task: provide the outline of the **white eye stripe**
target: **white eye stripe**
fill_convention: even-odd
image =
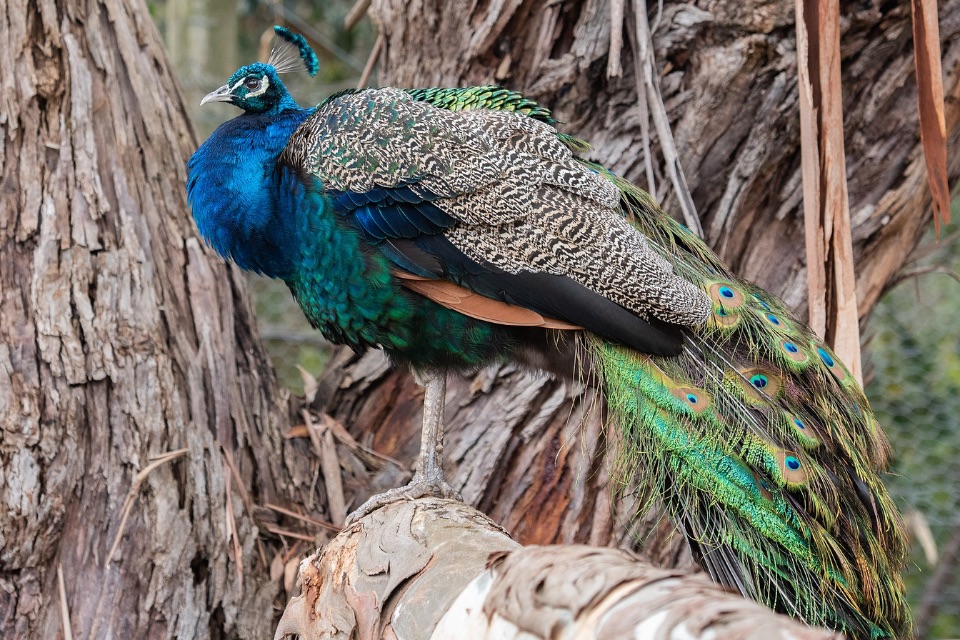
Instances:
[[[264,94],[269,87],[269,80],[267,75],[264,75],[261,80],[261,88],[254,92],[248,93],[244,98],[250,98]],[[230,92],[233,93],[238,88],[246,82],[247,78],[246,76],[235,83],[234,85],[230,87]]]
[[[261,88],[256,91],[247,94],[246,98],[251,98],[259,96],[265,93],[268,89],[270,85],[269,84],[268,76],[264,75],[261,80]]]

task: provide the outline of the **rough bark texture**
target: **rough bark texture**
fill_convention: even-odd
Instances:
[[[635,507],[632,493],[615,502],[609,476],[617,444],[616,429],[605,429],[605,411],[599,394],[591,387],[507,365],[484,370],[469,378],[451,375],[448,380],[445,419],[444,465],[452,485],[469,504],[488,514],[522,544],[554,544],[633,545],[638,530],[647,536],[643,556],[658,565],[693,567],[685,545],[673,532],[673,526],[654,512],[641,522],[629,521]],[[409,479],[418,450],[423,393],[406,371],[393,369],[382,352],[368,352],[362,358],[342,349],[324,374],[325,389],[318,394],[315,407],[325,409],[354,432],[365,445],[388,457],[391,462],[377,464],[372,476],[364,469],[353,469],[344,484],[349,504],[356,508],[367,495],[400,485]]]
[[[264,637],[271,632],[279,583],[269,580],[270,540],[257,539],[271,520],[254,505],[306,500],[299,491],[312,481],[311,457],[280,438],[287,415],[287,395],[280,392],[258,339],[241,278],[200,246],[184,200],[185,160],[196,144],[157,32],[144,4],[109,0],[0,1],[0,138],[2,142],[0,205],[0,638],[56,638],[66,636],[63,603],[76,638]],[[137,488],[119,545],[108,562],[111,543],[123,527],[122,510],[132,486]],[[156,455],[186,450],[153,468],[140,483],[134,481]],[[60,603],[56,566],[62,565],[66,599]]]
[[[459,502],[426,499],[392,504],[349,527],[301,565],[300,580],[304,592],[290,601],[276,633],[277,640],[294,635],[305,640],[346,640],[350,638],[389,638],[397,640],[526,640],[562,638],[598,638],[620,640],[657,637],[666,640],[841,640],[842,634],[807,626],[725,591],[704,577],[656,569],[619,550],[578,545],[520,547],[485,516]]]
[[[693,3],[666,2],[653,37],[663,93],[686,174],[710,243],[741,274],[776,293],[801,310],[805,307],[804,253],[793,3],[786,0],[741,3],[706,0]],[[605,0],[532,1],[504,0],[453,5],[439,0],[374,0],[370,13],[385,37],[379,83],[400,86],[460,85],[497,83],[521,90],[554,109],[564,128],[594,143],[593,158],[643,185],[644,161],[631,46],[622,48],[624,76],[606,79],[612,5]],[[507,368],[452,382],[448,388],[446,467],[467,501],[485,511],[526,544],[556,542],[625,543],[624,522],[632,506],[611,503],[607,481],[615,454],[606,453],[616,429],[604,430],[595,394],[545,376],[532,376]],[[843,75],[847,162],[861,319],[866,316],[930,224],[930,197],[920,148],[908,5],[847,3],[842,8]],[[420,397],[405,371],[392,372],[343,356],[325,376],[324,385],[339,390],[326,407],[362,441],[409,466],[416,452]],[[940,4],[949,148],[958,148],[960,130],[960,0]],[[669,564],[689,561],[663,521],[653,516],[638,525],[651,559]],[[657,163],[657,193],[668,193],[662,166]],[[951,179],[960,174],[960,153],[949,157]],[[664,200],[665,210],[677,210],[672,192]],[[354,482],[351,490],[363,498],[362,482]],[[628,9],[625,19],[629,35],[633,17]]]

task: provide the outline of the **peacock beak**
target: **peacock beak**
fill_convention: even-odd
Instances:
[[[201,100],[200,104],[201,106],[209,102],[229,102],[233,97],[230,86],[229,85],[225,85],[208,94]]]

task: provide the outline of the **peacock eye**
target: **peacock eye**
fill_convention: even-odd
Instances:
[[[244,85],[248,90],[253,91],[258,90],[261,86],[261,79],[253,77],[249,77],[244,81]]]

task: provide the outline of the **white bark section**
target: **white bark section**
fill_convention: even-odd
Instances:
[[[323,549],[303,561],[299,575],[303,593],[290,601],[278,627],[276,640],[297,634],[304,640],[360,639],[417,640],[584,640],[588,639],[739,640],[840,640],[841,634],[809,627],[728,592],[703,577],[654,568],[619,550],[575,545],[519,547],[501,528],[475,510],[456,501],[426,499],[391,503],[343,531]]]

